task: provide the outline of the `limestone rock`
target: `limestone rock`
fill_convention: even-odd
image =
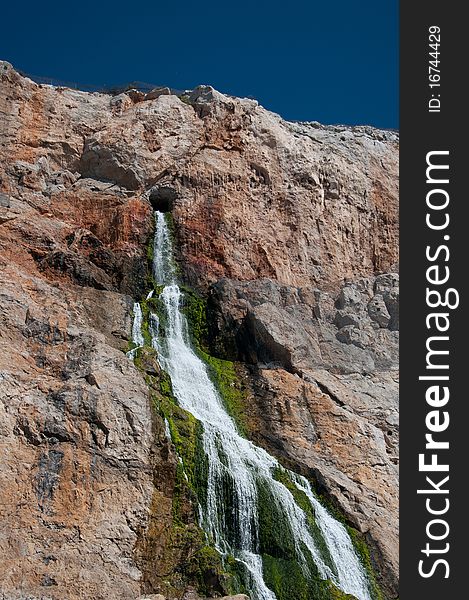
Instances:
[[[168,95],[172,94],[170,88],[166,87],[159,87],[151,90],[150,92],[146,93],[145,98],[147,100],[153,100],[163,95]]]
[[[0,577],[5,598],[127,599],[164,592],[162,550],[168,539],[175,463],[159,420],[152,414],[143,377],[125,357],[132,301],[146,293],[146,256],[152,208],[173,211],[177,258],[186,281],[208,297],[211,347],[215,352],[246,363],[246,389],[251,390],[252,437],[293,468],[311,477],[355,526],[365,533],[388,597],[397,597],[397,459],[398,257],[398,134],[366,127],[323,126],[316,123],[289,123],[250,100],[226,96],[205,85],[179,97],[163,89],[144,95],[134,90],[114,97],[37,84],[17,73],[9,63],[0,62],[0,283],[2,328],[0,336],[1,553]],[[149,356],[145,368],[154,375],[157,367]],[[188,582],[180,581],[179,598]]]
[[[371,319],[377,323],[380,327],[387,328],[391,320],[391,317],[389,313],[383,296],[377,293],[373,298],[368,305],[368,313]]]

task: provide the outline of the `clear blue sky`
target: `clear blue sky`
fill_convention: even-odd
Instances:
[[[280,1],[212,0],[130,0],[126,2],[102,0],[76,2],[37,1],[4,3],[1,10],[0,58],[31,74],[48,76],[83,84],[117,84],[137,80],[184,89],[207,83],[224,92],[239,96],[253,96],[263,105],[288,119],[315,120],[326,123],[365,124],[393,128],[398,128],[398,0],[286,0]]]

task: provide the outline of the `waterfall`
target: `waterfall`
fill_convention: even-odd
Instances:
[[[174,282],[175,276],[175,271],[173,259],[173,253],[170,233],[163,213],[155,211],[155,230],[153,252],[153,275],[156,283],[161,285]]]
[[[335,562],[341,587],[345,590],[349,590],[353,589],[358,590],[362,589],[364,576],[363,569],[356,567],[356,557],[351,538],[343,524],[334,519],[331,515],[313,494],[309,481],[305,478],[294,474],[294,480],[298,487],[305,493],[314,509],[316,521],[320,529],[333,558],[340,557]],[[360,600],[362,597],[355,594]]]
[[[144,346],[144,338],[142,332],[142,326],[143,316],[141,307],[139,303],[135,303],[133,308],[134,312],[134,319],[132,329],[132,342],[138,347]]]
[[[133,308],[134,317],[132,327],[132,342],[136,347],[127,352],[127,356],[132,359],[134,359],[138,349],[144,346],[144,338],[142,332],[142,328],[143,316],[141,307],[139,303],[134,303]]]
[[[200,507],[200,523],[222,555],[232,555],[247,571],[247,584],[252,600],[276,600],[275,594],[266,585],[263,574],[263,563],[259,546],[260,539],[258,505],[259,489],[267,489],[278,513],[282,514],[292,533],[298,560],[304,572],[308,574],[308,558],[313,560],[321,577],[332,581],[337,587],[361,600],[371,600],[367,578],[345,527],[333,518],[315,497],[308,480],[281,468],[277,460],[262,449],[240,435],[208,373],[206,366],[191,347],[187,321],[181,310],[183,295],[177,283],[172,258],[171,238],[163,213],[155,212],[154,275],[157,284],[165,286],[160,295],[165,314],[165,335],[160,337],[158,317],[150,315],[150,331],[153,346],[158,352],[158,360],[171,378],[174,395],[180,406],[194,415],[203,424],[203,447],[208,459],[207,492],[205,505]],[[313,536],[306,512],[297,504],[291,491],[274,476],[280,470],[286,474],[293,484],[310,502],[317,526],[328,552],[319,547]],[[141,327],[141,312],[134,308],[135,328]],[[220,491],[229,489],[229,507]],[[136,344],[137,337],[132,331],[132,338]]]
[[[170,441],[172,440],[171,435],[169,423],[167,419],[165,417],[164,421],[165,431],[166,438]]]

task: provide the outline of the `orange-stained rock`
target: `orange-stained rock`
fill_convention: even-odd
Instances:
[[[147,246],[152,226],[152,208],[173,211],[177,257],[186,281],[208,296],[211,351],[244,362],[253,438],[289,466],[311,477],[349,521],[365,534],[387,595],[397,597],[397,437],[398,251],[398,134],[366,127],[321,126],[317,123],[288,123],[251,100],[228,97],[204,85],[182,98],[166,93],[105,95],[36,84],[18,74],[8,63],[0,62],[0,449],[0,578],[5,598],[131,599],[162,592],[164,546],[169,543],[175,459],[165,440],[162,424],[151,412],[147,388],[141,375],[123,353],[130,333],[132,302],[148,292]]]
[[[2,124],[0,131],[0,170],[2,198],[7,198],[0,206],[0,545],[1,553],[0,576],[2,596],[9,599],[36,598],[107,598],[126,599],[140,596],[142,573],[135,559],[135,545],[147,523],[151,500],[156,493],[153,483],[154,463],[159,451],[159,442],[144,380],[125,354],[131,323],[132,294],[139,295],[146,266],[146,244],[151,224],[151,207],[139,194],[129,196],[97,182],[88,185],[74,169],[83,147],[83,134],[101,127],[108,114],[109,98],[56,90],[37,86],[0,63]],[[166,526],[171,524],[171,513],[166,518]]]

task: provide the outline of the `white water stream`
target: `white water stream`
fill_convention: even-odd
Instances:
[[[234,422],[227,412],[220,396],[210,378],[204,363],[191,348],[187,322],[181,311],[183,295],[176,281],[172,258],[171,237],[163,213],[155,212],[156,224],[154,247],[154,276],[157,284],[165,286],[159,297],[166,311],[165,336],[160,337],[158,318],[152,314],[150,318],[150,330],[153,345],[158,351],[160,364],[171,377],[174,394],[180,406],[193,414],[203,425],[203,444],[208,460],[207,502],[201,510],[201,524],[222,554],[230,554],[244,564],[249,574],[248,584],[252,600],[276,600],[276,596],[267,586],[264,580],[262,559],[259,552],[258,485],[268,489],[276,505],[276,511],[282,513],[292,532],[298,557],[304,571],[308,571],[304,547],[308,549],[322,577],[331,580],[346,593],[352,594],[360,600],[371,600],[367,578],[345,527],[331,516],[315,497],[308,480],[288,471],[296,487],[304,493],[310,501],[317,525],[328,549],[333,565],[326,559],[313,538],[306,515],[296,502],[288,488],[273,477],[280,464],[264,450],[258,447],[240,435]],[[136,345],[144,345],[141,330],[142,313],[139,306],[134,307],[134,326],[131,337]],[[228,480],[231,498],[228,509],[223,490],[227,488]]]
[[[139,303],[134,303],[133,310],[132,338],[132,342],[136,347],[127,352],[127,356],[132,359],[134,359],[138,349],[144,346],[144,338],[142,332],[142,328],[143,316],[141,307]]]

